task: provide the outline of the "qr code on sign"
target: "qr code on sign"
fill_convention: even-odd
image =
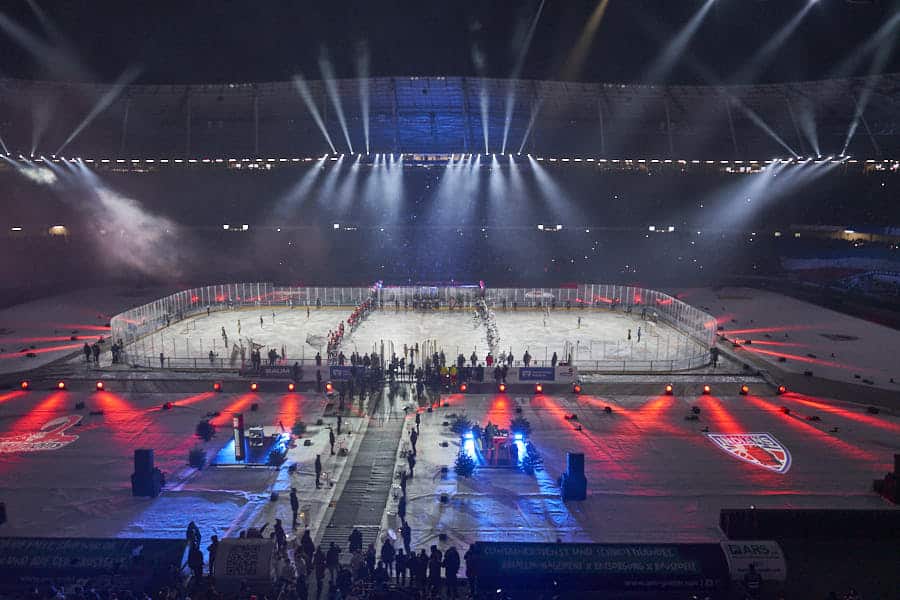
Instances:
[[[226,576],[239,577],[248,576],[252,576],[256,574],[259,557],[259,547],[255,545],[239,545],[231,548],[226,560],[226,567],[225,572]]]

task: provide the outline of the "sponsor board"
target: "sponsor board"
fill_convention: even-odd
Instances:
[[[708,433],[705,435],[719,448],[734,457],[754,465],[782,474],[786,473],[791,467],[791,456],[788,449],[769,433],[742,433],[738,434]]]
[[[518,369],[518,381],[523,382],[548,382],[555,381],[556,369],[551,367],[523,367]]]
[[[721,541],[721,546],[726,558],[731,576],[733,580],[742,580],[748,571],[751,563],[758,574],[765,580],[780,581],[786,581],[786,563],[783,551],[776,541],[742,541]]]

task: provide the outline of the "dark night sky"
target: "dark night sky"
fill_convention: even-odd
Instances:
[[[385,0],[316,2],[308,0],[155,0],[111,1],[103,0],[4,0],[0,7],[0,75],[21,78],[112,81],[130,65],[141,68],[140,83],[201,83],[286,80],[298,72],[319,79],[318,58],[323,47],[328,50],[338,77],[354,77],[359,45],[364,42],[370,50],[372,75],[423,75],[474,76],[480,74],[472,59],[473,47],[481,48],[487,77],[510,77],[515,61],[514,39],[521,39],[539,0]],[[900,10],[899,0],[820,0],[771,62],[749,78],[755,81],[781,81],[833,77],[836,65]],[[588,81],[639,82],[666,42],[691,18],[705,0],[611,0],[578,79]],[[694,65],[700,62],[715,79],[728,79],[809,0],[717,0],[688,51],[664,80],[689,83],[703,83]],[[547,0],[521,75],[525,78],[561,79],[564,64],[598,0]],[[38,41],[38,48],[28,52],[10,33],[17,25]],[[895,50],[882,71],[900,71],[900,53]],[[866,74],[872,59],[870,55],[851,74]],[[43,25],[33,9],[35,3],[47,18]]]

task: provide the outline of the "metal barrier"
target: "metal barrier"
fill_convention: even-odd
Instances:
[[[373,294],[384,307],[424,300],[437,307],[470,306],[482,296],[491,310],[549,309],[579,311],[615,310],[638,315],[648,321],[663,323],[681,335],[665,337],[664,345],[656,335],[656,348],[649,347],[645,338],[643,346],[621,341],[595,340],[582,345],[569,344],[559,360],[571,357],[574,365],[584,372],[667,372],[693,369],[709,364],[709,352],[716,340],[716,321],[712,316],[669,295],[655,290],[612,284],[583,284],[569,288],[498,288],[437,286],[375,287],[287,287],[264,283],[237,283],[201,287],[182,291],[116,315],[111,321],[112,338],[125,344],[127,363],[144,367],[201,370],[237,370],[249,356],[242,357],[233,352],[228,356],[194,356],[186,340],[183,348],[173,335],[162,344],[162,337],[153,335],[175,323],[201,314],[245,308],[278,307],[286,308],[355,307]],[[309,366],[315,363],[312,357],[285,358],[278,364]],[[549,355],[542,360],[532,358],[532,366],[550,365]],[[531,353],[538,349],[531,345]]]

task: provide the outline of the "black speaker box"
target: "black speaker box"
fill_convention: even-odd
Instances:
[[[149,474],[153,472],[154,468],[154,453],[153,449],[134,449],[134,470],[136,474]]]
[[[581,501],[586,500],[587,495],[586,484],[586,480],[583,476],[579,477],[572,477],[563,473],[561,484],[561,494],[563,501]]]
[[[133,473],[131,477],[132,495],[142,497],[158,497],[163,484],[163,478],[161,473],[158,469],[154,469],[148,473]]]
[[[569,452],[567,455],[567,462],[566,475],[570,478],[578,479],[579,478],[584,479],[584,453],[573,453]]]

